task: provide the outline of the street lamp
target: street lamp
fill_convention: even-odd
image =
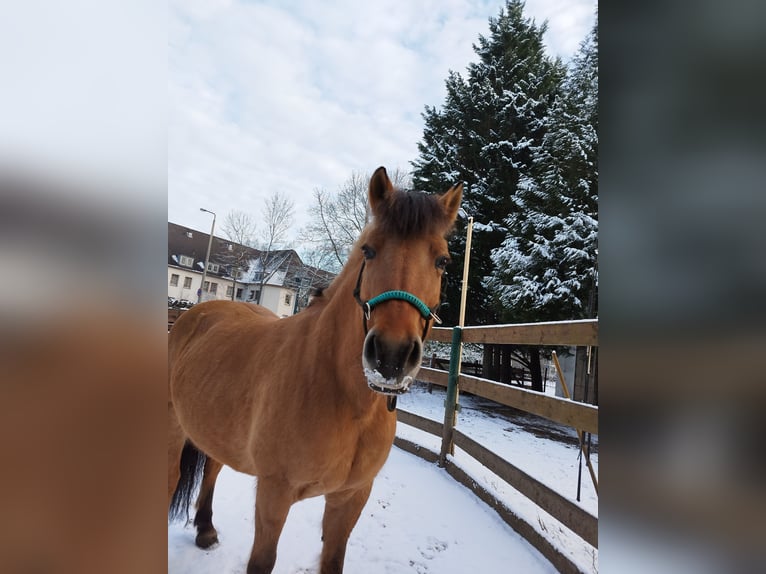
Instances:
[[[215,225],[216,218],[216,214],[213,212],[203,208],[200,208],[200,211],[209,213],[213,215],[213,217],[209,239],[207,249],[203,270],[201,285],[198,291],[198,303],[202,302],[202,294],[207,273],[211,248]]]

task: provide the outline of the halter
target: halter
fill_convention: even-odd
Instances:
[[[388,300],[402,300],[410,304],[417,309],[425,320],[422,339],[425,339],[429,326],[431,320],[440,325],[442,321],[435,312],[446,298],[446,281],[442,281],[442,287],[440,299],[440,303],[433,308],[430,308],[416,296],[408,292],[401,290],[391,290],[380,294],[366,301],[362,300],[360,294],[361,282],[367,260],[363,260],[353,294],[354,298],[363,310],[363,324],[365,336],[368,332],[367,322],[370,317],[372,309],[376,306]],[[387,396],[387,407],[389,412],[395,411],[397,400],[397,395]],[[443,278],[447,275],[444,273]]]
[[[363,323],[365,336],[368,332],[367,322],[370,317],[372,309],[376,306],[388,300],[402,300],[408,303],[417,309],[425,320],[422,339],[425,339],[429,326],[430,321],[433,320],[435,324],[441,324],[442,320],[437,316],[435,312],[444,300],[446,285],[443,285],[440,303],[432,308],[429,307],[416,296],[408,292],[401,290],[392,290],[384,292],[364,302],[360,296],[360,291],[362,278],[366,263],[366,259],[362,264],[354,291],[353,295],[358,304],[362,307],[363,313]]]

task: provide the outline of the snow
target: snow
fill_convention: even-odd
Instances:
[[[576,500],[579,457],[576,432],[572,429],[540,418],[522,414],[503,415],[511,410],[479,397],[460,395],[457,429],[488,448],[536,479],[550,487],[593,515],[598,516],[598,498],[583,460],[580,502]],[[598,573],[597,561],[598,551],[546,513],[500,478],[457,447],[453,461],[477,482],[548,539],[584,572]],[[398,398],[398,408],[443,423],[445,390],[435,385],[432,394],[427,393],[424,386],[417,385],[408,394]],[[441,439],[399,422],[396,435],[439,453]],[[598,477],[598,453],[591,453],[591,462]],[[568,437],[566,443],[545,436]],[[597,436],[592,443],[598,445]]]
[[[413,573],[458,574],[475,571],[485,574],[508,572],[510,564],[516,572],[553,574],[556,570],[543,556],[501,520],[497,514],[437,466],[394,447],[377,478],[369,500],[348,542],[346,573],[383,574]],[[477,397],[461,396],[458,429],[574,501],[577,477],[578,455],[574,431],[553,423],[514,417],[487,408],[495,404]],[[214,519],[221,543],[206,551],[194,547],[194,528],[180,522],[168,526],[168,573],[222,574],[244,573],[252,544],[255,479],[225,467],[219,476],[214,502]],[[458,448],[453,461],[479,483],[540,531],[585,572],[598,572],[596,551]],[[317,573],[321,545],[322,497],[299,502],[292,508],[280,540],[275,574]],[[399,408],[442,422],[444,390],[436,386],[430,395],[422,384],[415,384],[409,393],[399,397]],[[399,422],[396,435],[438,452],[440,439]],[[597,498],[583,464],[581,506],[597,516]],[[553,438],[569,437],[567,444]],[[591,456],[597,470],[598,455]]]

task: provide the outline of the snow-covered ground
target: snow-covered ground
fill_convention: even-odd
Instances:
[[[554,573],[556,569],[480,500],[435,465],[395,448],[376,480],[368,503],[350,539],[346,559],[346,572],[368,574],[445,574],[522,572],[526,574]],[[572,442],[574,431],[529,417],[520,417],[505,409],[492,412],[497,405],[476,397],[462,396],[458,428],[547,485],[575,500],[579,449]],[[170,524],[168,537],[168,574],[244,574],[252,542],[255,479],[225,467],[219,478],[214,503],[214,519],[221,543],[206,552],[194,547],[194,528],[180,523]],[[454,461],[471,476],[539,530],[586,572],[597,572],[597,552],[478,463],[457,448]],[[279,544],[275,574],[316,573],[321,544],[322,497],[299,502],[291,510]],[[442,422],[444,390],[436,386],[430,395],[423,386],[415,385],[411,392],[399,398],[399,408]],[[396,434],[438,452],[440,439],[400,423]],[[597,499],[586,470],[583,465],[581,506],[597,516]],[[568,435],[571,444],[560,442],[561,435]],[[598,456],[591,456],[597,468]]]
[[[457,426],[460,431],[483,445],[592,514],[598,517],[598,498],[583,460],[580,484],[580,501],[576,500],[580,460],[576,433],[573,429],[530,415],[526,415],[480,397],[461,395]],[[582,571],[596,574],[598,570],[598,551],[546,513],[500,478],[457,447],[452,460],[481,485],[541,533],[574,562]],[[443,421],[445,390],[435,385],[431,394],[427,393],[425,385],[414,385],[411,391],[399,398],[399,408],[439,422]],[[399,422],[396,435],[439,453],[441,442],[439,438]],[[593,437],[591,461],[598,476],[597,437]]]

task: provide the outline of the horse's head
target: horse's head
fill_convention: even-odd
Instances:
[[[404,192],[395,190],[384,168],[380,166],[373,175],[369,187],[369,201],[372,217],[354,248],[358,254],[352,255],[349,262],[357,262],[360,268],[355,294],[357,302],[361,305],[366,336],[363,349],[363,363],[368,383],[373,390],[389,394],[399,394],[405,392],[421,364],[423,343],[435,318],[435,311],[441,301],[443,274],[449,259],[446,237],[454,223],[462,197],[462,183],[454,186],[441,196],[415,192]]]

